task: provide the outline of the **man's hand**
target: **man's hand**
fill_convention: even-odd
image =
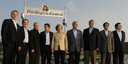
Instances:
[[[100,48],[95,49],[98,51],[99,49]]]
[[[22,50],[21,49],[20,45],[18,48],[18,51]]]
[[[67,53],[68,51],[66,48],[65,52]]]
[[[51,52],[54,53],[54,50],[52,48]]]
[[[32,48],[31,53],[34,53],[34,49],[33,50]]]
[[[81,52],[83,52],[83,49],[81,49]]]

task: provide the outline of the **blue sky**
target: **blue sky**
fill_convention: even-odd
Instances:
[[[64,10],[64,5],[68,6],[67,7],[67,14],[66,14],[68,26],[67,29],[68,30],[72,28],[72,22],[74,21],[78,21],[79,25],[78,29],[82,30],[83,32],[83,29],[88,28],[88,21],[91,19],[95,20],[95,27],[99,29],[99,30],[103,30],[103,23],[107,21],[108,22],[110,23],[110,29],[108,29],[112,31],[116,29],[114,27],[115,23],[120,22],[122,23],[123,28],[122,30],[126,32],[126,41],[128,41],[128,34],[127,36],[128,30],[128,0],[27,0],[26,3],[26,7],[42,8],[42,4],[46,4],[50,6],[50,9]],[[21,13],[23,12],[23,8],[24,0],[1,0],[0,3],[0,24],[1,25],[4,19],[8,19],[11,18],[10,15],[11,11],[14,10],[18,10],[20,14],[18,20],[17,18],[17,22],[21,25]],[[25,16],[28,20],[29,18],[29,24],[28,28],[29,30],[33,29],[33,24],[34,22],[38,22],[40,25],[39,32],[43,31],[44,29],[43,30],[44,23],[50,23],[51,25],[51,31],[56,32],[55,30],[55,26],[58,24],[62,24],[62,22],[63,18],[54,18],[50,17],[32,16]],[[0,26],[0,28],[2,27]]]

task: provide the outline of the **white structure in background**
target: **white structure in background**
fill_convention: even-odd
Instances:
[[[29,15],[40,16],[53,17],[64,18],[63,23],[63,24],[65,27],[64,32],[66,32],[67,23],[66,18],[66,4],[65,6],[65,10],[57,10],[49,9],[49,5],[42,5],[42,8],[37,8],[25,7],[25,0],[24,2],[24,11],[21,16],[22,19],[25,19],[25,15]]]

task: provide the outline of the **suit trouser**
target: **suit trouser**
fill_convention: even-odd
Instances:
[[[15,64],[15,57],[17,53],[16,48],[15,50],[15,46],[13,47],[8,48],[7,46],[3,46],[3,63],[1,64]]]
[[[51,64],[51,53],[50,46],[46,46],[44,51],[45,52],[41,53],[42,60],[42,64],[46,64],[46,57],[47,59],[47,64]]]
[[[65,51],[61,51],[60,48],[58,51],[54,51],[55,63],[55,64],[59,64],[59,55],[61,55],[61,64],[65,64]]]
[[[26,44],[22,43],[21,48],[22,49],[18,52],[17,59],[17,63],[20,64],[25,64],[27,52],[28,48],[28,44]]]
[[[69,52],[69,64],[79,64],[80,56],[80,52],[74,51],[76,52]],[[75,63],[73,63],[74,59],[74,54],[75,56]]]
[[[111,53],[107,52],[101,52],[101,64],[111,64]]]
[[[124,54],[120,48],[120,51],[117,53],[115,52],[113,53],[113,64],[124,64]],[[120,60],[118,61],[118,60]],[[118,63],[119,62],[119,63]]]
[[[29,64],[39,64],[39,59],[40,53],[39,52],[37,53],[30,53],[29,56]]]
[[[95,50],[84,50],[84,64],[89,64],[89,56],[91,56],[91,62],[92,64],[96,64],[96,59],[97,51]]]

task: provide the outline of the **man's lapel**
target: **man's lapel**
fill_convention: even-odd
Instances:
[[[108,35],[108,40],[111,36],[111,32],[109,30]]]
[[[39,36],[39,32],[35,30],[34,30],[36,34],[37,37],[40,38]]]
[[[73,29],[71,29],[71,33],[72,33],[74,40],[75,38],[75,36],[73,32]]]
[[[106,33],[105,35],[105,30],[103,30],[103,34],[107,39]]]
[[[124,38],[124,34],[121,30],[122,35],[122,39],[120,40],[122,40],[121,43],[122,43]]]
[[[87,30],[88,36],[90,34],[89,31],[89,27]]]
[[[120,41],[119,35],[118,34],[116,30],[115,29],[115,34],[116,34],[119,41]]]
[[[12,24],[12,25],[16,32],[16,29],[12,19],[11,18]]]
[[[94,32],[95,30],[94,27],[91,33],[91,36]]]
[[[77,29],[77,36],[76,41],[78,39],[79,35],[79,31]]]

